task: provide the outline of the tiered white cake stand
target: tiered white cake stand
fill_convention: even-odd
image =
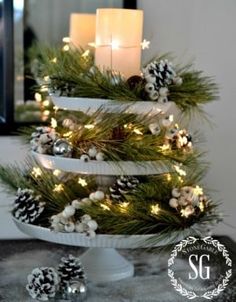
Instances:
[[[94,282],[101,282],[114,281],[133,276],[134,272],[134,266],[120,255],[115,249],[118,248],[127,248],[131,249],[138,248],[162,246],[173,243],[173,237],[176,242],[184,238],[174,233],[172,237],[154,244],[151,239],[154,235],[103,235],[99,234],[94,238],[90,238],[84,234],[72,233],[54,232],[47,228],[23,223],[14,218],[15,225],[23,232],[33,237],[52,242],[68,245],[84,247],[89,247],[88,251],[81,256],[81,260],[88,275],[88,279]],[[164,166],[158,161],[141,162],[121,161],[117,163],[110,161],[93,161],[85,162],[79,159],[64,158],[41,154],[32,151],[33,156],[40,165],[50,170],[57,169],[68,172],[90,175],[95,175],[102,178],[109,178],[116,175],[153,175],[168,172]],[[83,111],[88,114],[91,114],[99,109],[108,112],[122,112],[142,114],[150,114],[150,116],[168,114],[174,103],[160,104],[153,102],[122,103],[110,100],[60,97],[52,96],[52,100],[57,107],[67,110]]]

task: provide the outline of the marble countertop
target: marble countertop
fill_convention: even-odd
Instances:
[[[88,284],[89,291],[86,301],[91,302],[170,302],[190,301],[180,296],[173,288],[167,275],[167,261],[170,253],[164,250],[161,253],[156,250],[149,251],[138,249],[136,250],[120,250],[119,252],[135,264],[135,276],[120,281],[97,285],[90,283]],[[61,257],[71,253],[75,256],[78,256],[85,251],[81,248],[64,246],[36,240],[5,240],[0,242],[0,301],[9,302],[30,302],[35,301],[30,298],[25,288],[27,276],[35,267],[48,266],[52,266],[56,267],[59,262]],[[225,291],[216,299],[210,301],[223,302],[231,302],[236,301],[236,289],[235,270],[234,277]],[[236,245],[232,240],[226,237],[222,237],[218,239],[226,245],[235,264],[236,258],[235,252]],[[195,298],[193,302],[203,301]]]

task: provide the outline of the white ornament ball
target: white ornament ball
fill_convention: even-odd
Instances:
[[[98,227],[98,225],[96,221],[95,220],[91,220],[87,222],[87,224],[90,230],[91,230],[95,231]]]
[[[83,154],[82,156],[81,154],[80,160],[85,161],[83,162],[88,162],[90,159],[88,155],[87,154]]]
[[[168,88],[164,87],[161,87],[159,90],[159,92],[160,96],[165,97],[167,96],[169,91]]]
[[[88,150],[88,154],[91,158],[95,158],[97,154],[97,149],[94,147],[93,147]]]
[[[104,153],[100,152],[99,151],[96,155],[96,160],[101,161],[105,160],[104,159]]]
[[[104,192],[102,191],[96,191],[94,194],[94,198],[97,200],[103,200],[105,196]]]
[[[74,215],[75,214],[75,210],[74,206],[70,205],[66,206],[62,213],[63,217],[68,218]]]
[[[178,200],[175,198],[171,198],[169,201],[169,203],[170,207],[175,208],[179,207],[178,206]]]
[[[75,229],[75,224],[72,222],[68,222],[64,227],[66,232],[68,232],[69,233],[74,231]]]
[[[72,206],[76,209],[79,209],[81,206],[81,201],[80,201],[76,199],[77,200],[73,200],[72,202]]]

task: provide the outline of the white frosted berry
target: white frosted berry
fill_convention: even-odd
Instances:
[[[159,94],[157,91],[151,91],[153,92],[149,93],[149,98],[153,101],[158,100]]]
[[[180,197],[181,193],[180,195],[180,192],[178,188],[174,188],[172,191],[172,196],[176,198]]]
[[[90,159],[88,155],[87,154],[83,154],[82,156],[81,154],[80,160],[85,161],[83,162],[88,162]]]
[[[96,221],[95,220],[91,220],[87,222],[87,224],[90,230],[96,231],[95,230],[97,229],[98,225]]]
[[[81,201],[80,201],[76,199],[77,200],[73,200],[71,204],[72,204],[72,205],[75,209],[79,209],[81,206]]]
[[[104,159],[104,153],[100,152],[99,151],[96,155],[96,160],[101,161],[105,160]]]
[[[98,152],[97,151],[96,147],[93,147],[89,149],[88,152],[89,157],[94,158],[95,158]]]
[[[149,129],[153,135],[159,135],[161,131],[161,129],[158,123],[153,123],[149,125]]]
[[[171,198],[169,201],[169,203],[170,207],[175,208],[179,207],[178,206],[178,200],[175,198]]]
[[[96,191],[94,194],[94,198],[97,200],[103,200],[105,196],[104,192],[102,191]]]
[[[79,233],[83,233],[86,229],[86,225],[84,223],[78,222],[75,224],[75,231]]]
[[[65,231],[68,232],[73,232],[75,229],[75,224],[72,222],[68,222],[64,227]]]
[[[91,220],[91,219],[90,215],[86,214],[81,217],[81,222],[84,223],[89,223],[87,222]]]
[[[167,96],[169,91],[168,88],[164,87],[161,87],[159,90],[159,92],[160,96],[165,97]]]
[[[159,102],[157,103],[164,104],[168,102],[168,98],[163,96],[161,96],[157,98],[159,99],[157,101]]]
[[[68,218],[74,215],[75,213],[75,208],[71,205],[67,205],[69,206],[66,206],[62,213],[63,217]]]
[[[95,201],[96,200],[95,196],[95,192],[91,192],[93,193],[90,193],[89,198],[90,200]]]

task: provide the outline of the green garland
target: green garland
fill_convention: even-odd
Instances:
[[[183,231],[196,223],[201,223],[205,222],[210,223],[220,218],[217,212],[217,206],[208,198],[203,212],[196,208],[196,213],[187,218],[181,216],[181,212],[170,207],[168,202],[171,197],[171,192],[174,187],[192,186],[199,177],[201,173],[193,173],[188,175],[188,177],[180,178],[177,173],[148,177],[143,177],[142,181],[135,191],[126,195],[126,202],[120,203],[111,201],[108,193],[101,202],[93,202],[89,205],[85,205],[75,213],[75,219],[79,219],[83,214],[89,214],[92,218],[96,220],[99,226],[98,233],[105,234],[163,234],[170,235],[173,230]],[[39,168],[34,161],[28,159],[23,168],[14,166],[0,167],[0,178],[10,191],[15,192],[18,187],[32,189],[35,193],[40,195],[45,204],[45,209],[43,213],[34,223],[45,227],[50,227],[50,220],[53,215],[57,215],[74,199],[81,199],[89,196],[90,192],[96,189],[95,179],[91,177],[87,177],[61,172],[60,176],[55,176],[49,171],[41,167]],[[151,206],[157,204],[160,206],[160,210],[157,214],[151,212]],[[83,186],[77,181],[81,178],[86,179],[87,185]],[[54,190],[57,185],[63,185],[63,189],[59,192]]]
[[[35,76],[42,79],[46,76],[50,79],[44,83],[51,91],[58,92],[62,95],[72,97],[78,97],[97,98],[110,99],[124,102],[131,101],[144,101],[148,100],[148,96],[144,89],[145,81],[140,78],[133,83],[129,79],[125,80],[122,76],[109,70],[102,71],[94,65],[94,59],[92,53],[84,55],[85,53],[83,49],[71,49],[67,52],[60,48],[54,48],[39,46],[35,46],[31,52],[31,57],[37,60],[38,68],[34,68]],[[193,70],[193,66],[189,64],[185,66],[177,69],[177,74],[181,77],[183,81],[182,85],[169,85],[169,100],[173,102],[184,112],[191,112],[195,109],[202,114],[203,111],[201,106],[214,100],[218,99],[218,88],[212,77],[204,76],[202,71]],[[167,57],[166,56],[161,56],[155,59],[156,62]]]

